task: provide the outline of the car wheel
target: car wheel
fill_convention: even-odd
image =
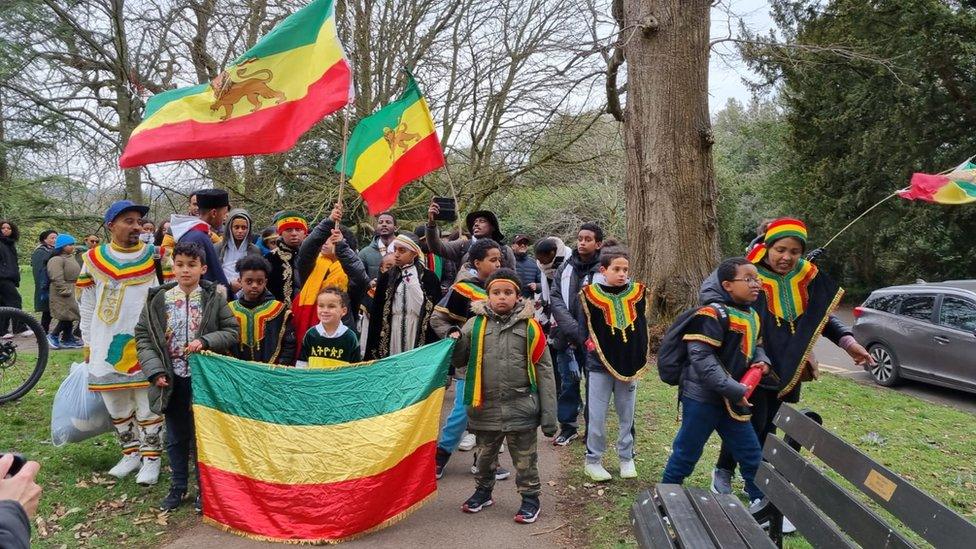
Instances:
[[[886,387],[890,387],[896,384],[900,378],[900,370],[897,358],[891,349],[882,344],[874,344],[869,347],[869,352],[876,363],[870,370],[871,375],[878,384]]]

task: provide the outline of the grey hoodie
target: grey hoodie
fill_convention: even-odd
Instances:
[[[215,248],[218,257],[222,264],[224,273],[228,281],[233,281],[239,279],[235,265],[237,260],[246,255],[261,255],[260,250],[254,242],[254,236],[252,230],[253,225],[250,215],[245,209],[236,208],[229,211],[224,227],[223,239]],[[232,232],[233,221],[240,218],[246,220],[248,227],[248,232],[243,242],[239,245],[235,244]]]

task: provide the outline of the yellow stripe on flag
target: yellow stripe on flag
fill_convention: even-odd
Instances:
[[[406,152],[401,149],[397,150],[395,155],[391,153],[390,144],[384,139],[378,139],[358,156],[350,182],[357,191],[361,192],[387,173],[395,161]],[[418,138],[410,141],[411,148],[434,132],[432,120],[423,100],[419,100],[413,104],[404,111],[400,120],[408,128],[408,132],[417,134]]]
[[[245,74],[264,79],[265,73],[255,74],[264,68],[272,72],[273,78],[265,84],[273,91],[284,93],[285,101],[293,101],[301,99],[307,95],[309,86],[320,79],[327,70],[344,58],[341,46],[335,38],[336,34],[334,18],[330,18],[321,27],[316,42],[275,55],[258,59],[244,65]],[[194,121],[204,123],[219,123],[226,110],[222,107],[211,111],[215,98],[212,88],[208,86],[205,91],[175,100],[165,105],[138,126],[133,136],[144,131],[172,123]],[[234,105],[232,119],[250,114],[253,107],[246,97],[241,97]],[[271,107],[277,104],[275,98],[259,98],[262,108]],[[236,83],[243,79],[236,74],[237,67],[233,66],[227,72]]]
[[[437,439],[444,388],[439,388],[422,401],[392,413],[335,425],[300,426],[269,423],[223,413],[209,407],[194,405],[198,454],[199,461],[215,468],[261,481],[285,484],[313,484],[339,482],[378,474],[392,467],[419,447]]]

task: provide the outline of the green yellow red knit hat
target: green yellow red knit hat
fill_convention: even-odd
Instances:
[[[746,259],[753,263],[758,263],[765,257],[768,247],[778,240],[788,237],[792,237],[801,241],[805,246],[807,239],[807,229],[804,223],[798,219],[785,217],[772,221],[767,227],[764,235],[763,242],[756,245],[748,252]]]
[[[273,220],[276,230],[279,235],[288,229],[297,228],[302,230],[308,233],[308,226],[307,222],[303,216],[297,212],[288,210],[290,211],[282,211],[275,215]]]

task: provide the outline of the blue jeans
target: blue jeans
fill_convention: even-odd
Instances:
[[[445,452],[452,453],[457,450],[464,432],[466,429],[468,420],[466,408],[464,404],[464,395],[465,379],[455,379],[455,394],[454,405],[441,430],[438,447]]]
[[[750,423],[735,420],[730,417],[722,405],[701,402],[682,396],[682,419],[681,426],[672,444],[673,450],[664,470],[662,482],[672,484],[682,484],[684,479],[692,473],[702,454],[705,444],[713,432],[718,431],[724,446],[728,448],[739,465],[750,500],[760,499],[764,495],[755,484],[755,477],[761,458],[761,449],[755,431]]]
[[[583,403],[581,398],[580,387],[581,368],[585,362],[585,354],[581,353],[577,354],[575,349],[568,347],[556,353],[556,364],[561,383],[557,399],[557,418],[560,424],[560,429],[573,431],[577,429],[578,416]]]

